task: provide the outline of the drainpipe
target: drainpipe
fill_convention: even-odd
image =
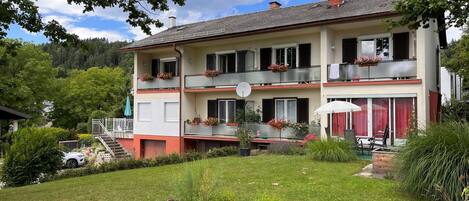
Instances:
[[[179,137],[180,141],[179,142],[180,150],[180,154],[184,153],[183,152],[182,139],[183,141],[182,134],[183,130],[182,111],[182,95],[183,89],[182,91],[183,86],[182,83],[183,85],[182,78],[183,80],[182,71],[182,58],[183,56],[180,50],[178,49],[177,48],[176,43],[174,43],[173,46],[174,51],[177,53],[178,53],[179,57],[178,67],[180,80],[179,81],[180,88],[179,91],[179,128],[180,132],[179,133]]]

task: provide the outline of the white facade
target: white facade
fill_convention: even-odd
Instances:
[[[445,67],[441,67],[440,74],[441,88],[442,100],[441,100],[443,105],[444,104],[448,102],[453,98],[456,100],[462,100],[462,90],[463,80],[460,76],[453,72],[451,72],[447,69]]]
[[[134,134],[147,135],[179,136],[179,96],[173,94],[164,97],[160,95],[158,98],[156,94],[141,94],[136,97],[134,105],[135,110],[134,121]]]

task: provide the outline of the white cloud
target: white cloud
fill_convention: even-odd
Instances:
[[[449,42],[457,40],[461,38],[463,32],[460,28],[450,27],[450,28],[446,30],[447,37],[447,41]]]

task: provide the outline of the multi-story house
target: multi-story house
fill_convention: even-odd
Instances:
[[[421,127],[438,118],[439,92],[439,50],[447,45],[445,32],[438,29],[440,20],[436,19],[428,27],[411,30],[406,27],[389,28],[385,20],[399,19],[399,14],[393,10],[392,0],[348,0],[332,6],[336,1],[326,1],[291,7],[282,8],[278,2],[271,2],[266,11],[228,17],[185,25],[176,25],[175,18],[171,17],[170,26],[167,30],[131,44],[123,49],[134,53],[134,132],[132,141],[127,147],[134,149],[136,158],[152,157],[162,153],[180,153],[191,149],[206,150],[212,147],[237,144],[235,133],[240,109],[260,110],[261,123],[249,123],[258,137],[253,140],[253,147],[281,141],[294,141],[298,138],[291,129],[276,130],[265,123],[273,119],[304,123],[319,122],[322,128],[316,130],[317,134],[330,133],[334,136],[343,136],[345,129],[354,129],[358,137],[371,137],[387,128],[390,132],[389,144],[398,145],[405,141],[408,127],[414,117]],[[361,107],[360,112],[319,115],[314,112],[321,105],[334,100],[349,101]],[[246,98],[236,96],[235,87],[239,82],[248,82],[252,87],[252,94]],[[383,60],[376,65],[360,66],[353,64],[359,56],[379,57]],[[204,120],[210,117],[216,118],[221,124],[211,127],[196,123],[198,119]],[[287,72],[272,72],[269,68],[274,63],[288,66]],[[162,76],[170,74],[172,78]]]

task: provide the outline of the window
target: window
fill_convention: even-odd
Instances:
[[[226,73],[232,73],[236,72],[236,54],[234,53],[231,53],[227,54],[219,54],[218,57],[218,67],[221,72]]]
[[[141,102],[143,103],[137,103],[137,111],[138,113],[137,120],[142,122],[146,122],[151,121],[151,116],[152,112],[151,111],[151,103],[147,102],[145,103]]]
[[[379,37],[381,38],[376,38],[366,39],[360,40],[360,47],[359,45],[360,51],[360,55],[363,56],[378,56],[382,58],[384,59],[382,60],[389,60],[390,58],[390,41],[389,37]]]
[[[168,72],[172,74],[174,76],[178,76],[177,70],[176,61],[167,61],[163,62],[163,64],[164,72]]]
[[[210,54],[206,55],[206,69],[209,70],[215,70],[216,68],[216,55],[214,54]]]
[[[296,47],[290,47],[286,48],[281,48],[275,49],[275,63],[278,64],[288,64],[290,68],[294,68],[298,65],[295,64],[297,63],[296,59],[297,51]]]
[[[179,103],[177,102],[165,102],[164,105],[164,118],[165,122],[179,122]]]
[[[278,119],[287,121],[295,123],[297,122],[297,100],[295,99],[276,99],[275,102],[275,118]]]
[[[218,113],[219,121],[222,123],[226,123],[233,122],[235,121],[236,105],[236,101],[234,100],[219,100],[218,103]]]
[[[245,50],[241,50],[243,51],[238,51],[236,52],[237,60],[237,64],[236,68],[237,72],[241,72],[250,71],[254,70],[255,60],[255,54],[253,51]]]

